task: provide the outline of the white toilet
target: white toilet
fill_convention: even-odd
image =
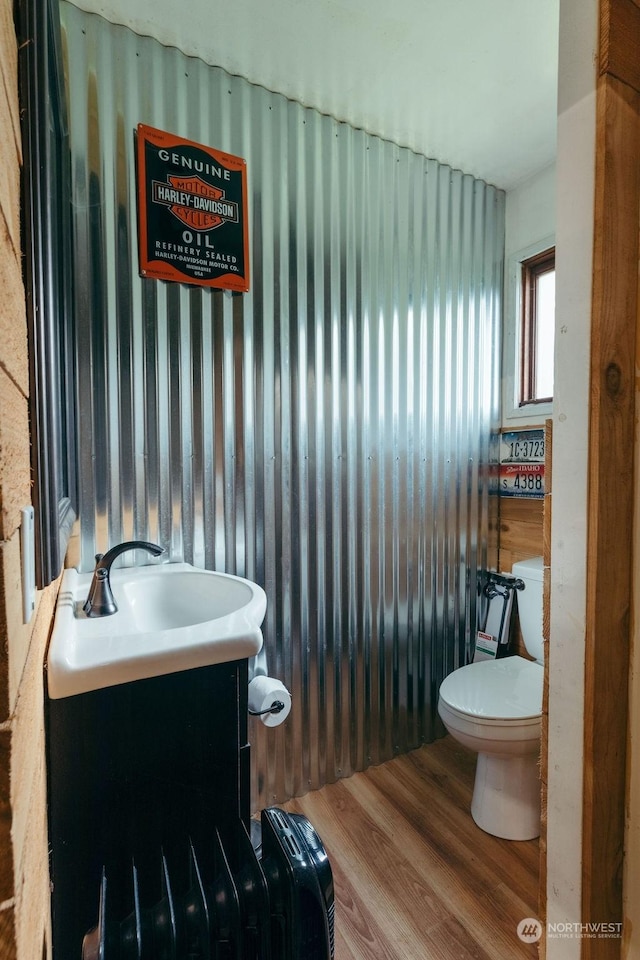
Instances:
[[[543,568],[541,556],[513,564],[512,573],[524,582],[525,589],[517,592],[518,611],[525,647],[536,662],[517,656],[481,661],[461,667],[445,678],[440,687],[438,710],[446,729],[460,743],[478,752],[474,790],[470,812],[477,825],[490,834],[510,840],[531,840],[540,834],[540,784],[538,768],[543,686],[542,592]]]

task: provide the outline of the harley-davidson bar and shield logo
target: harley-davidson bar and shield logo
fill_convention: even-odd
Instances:
[[[242,159],[141,124],[137,128],[140,272],[142,276],[240,291],[249,290],[246,188],[246,162]]]

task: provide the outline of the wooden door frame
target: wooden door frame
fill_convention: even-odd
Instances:
[[[584,747],[582,923],[623,922],[622,876],[625,826],[627,733],[631,627],[634,495],[633,472],[635,425],[635,377],[638,295],[640,180],[640,0],[600,0],[600,32],[596,106],[596,157],[590,387]],[[607,960],[621,956],[621,939],[583,939],[581,949],[583,960]]]

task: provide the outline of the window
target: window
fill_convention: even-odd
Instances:
[[[553,398],[553,369],[555,314],[555,248],[550,248],[521,262],[521,303],[522,307],[521,330],[520,392],[519,405],[548,402]]]

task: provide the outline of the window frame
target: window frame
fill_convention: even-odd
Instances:
[[[553,395],[541,397],[536,395],[538,322],[537,301],[537,282],[540,277],[555,270],[555,246],[552,246],[520,261],[521,273],[521,281],[520,298],[521,302],[520,323],[519,390],[518,404],[520,408],[531,405],[548,404],[553,401]]]
[[[501,342],[499,348],[499,369],[500,373],[499,404],[499,419],[503,427],[516,426],[525,423],[532,426],[543,424],[547,418],[553,415],[553,403],[527,404],[519,407],[520,392],[521,314],[521,278],[523,261],[556,245],[555,233],[550,232],[541,235],[535,240],[517,247],[507,245],[505,252],[504,296],[502,313]]]

